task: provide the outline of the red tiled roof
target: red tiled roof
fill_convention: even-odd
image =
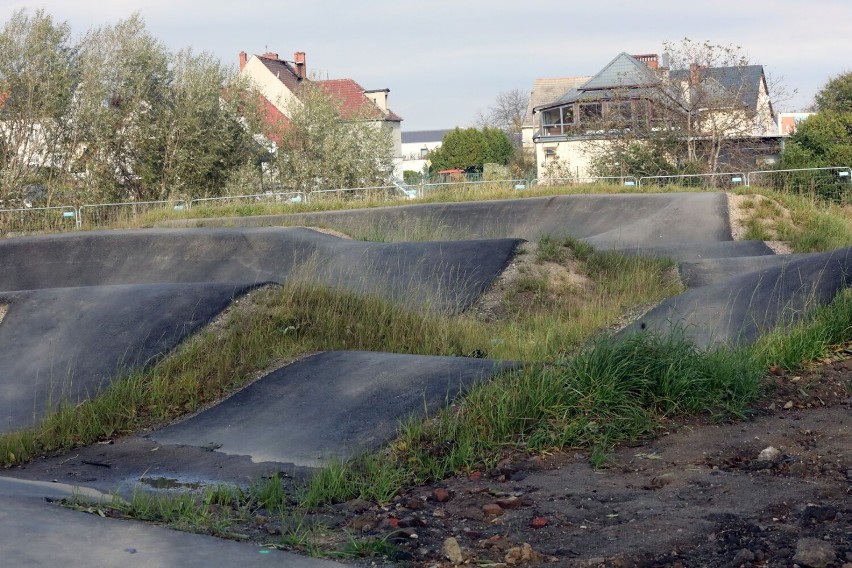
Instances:
[[[351,79],[337,79],[333,80],[314,81],[326,94],[338,100],[341,105],[341,115],[345,118],[352,118],[364,113],[373,118],[383,118],[388,121],[402,121],[401,117],[390,111],[385,115],[364,93],[364,89],[358,83]]]

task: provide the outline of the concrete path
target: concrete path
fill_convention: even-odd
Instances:
[[[161,568],[231,568],[277,566],[300,568],[331,568],[342,564],[213,537],[177,531],[149,524],[102,517],[92,514],[70,510],[48,500],[57,500],[72,496],[80,490],[67,485],[28,482],[0,476],[0,563],[4,566],[20,568],[33,567],[76,566]],[[88,491],[88,497],[97,499],[98,493]]]

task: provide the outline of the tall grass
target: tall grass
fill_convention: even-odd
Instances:
[[[595,332],[616,320],[627,306],[660,300],[680,290],[665,261],[614,256],[609,253],[593,253],[585,260],[594,283],[580,292],[563,290],[558,285],[548,292],[554,301],[519,307],[509,301],[504,310],[511,316],[491,323],[473,313],[454,316],[398,305],[379,298],[311,284],[300,283],[266,288],[237,303],[220,322],[207,328],[148,370],[132,372],[114,382],[103,393],[80,404],[63,402],[34,428],[0,436],[0,462],[5,466],[26,461],[40,455],[161,424],[213,402],[244,386],[266,370],[308,353],[331,350],[360,350],[444,356],[479,356],[509,360],[546,361],[562,357]]]

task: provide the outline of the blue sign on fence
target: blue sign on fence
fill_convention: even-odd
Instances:
[[[76,216],[74,211],[64,211],[63,213],[63,217],[74,217]]]

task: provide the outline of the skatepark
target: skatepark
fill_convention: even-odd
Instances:
[[[813,307],[830,303],[842,288],[852,286],[852,248],[815,253],[776,254],[762,241],[733,240],[725,193],[566,195],[497,201],[405,205],[397,207],[220,219],[195,219],[150,229],[114,230],[18,237],[0,241],[0,359],[0,434],[31,428],[62,401],[74,405],[96,396],[129,370],[144,368],[163,358],[229,310],[235,301],[258,289],[297,283],[326,287],[444,314],[463,314],[472,307],[509,266],[522,243],[546,236],[579,238],[599,250],[673,259],[685,289],[635,318],[619,334],[683,332],[701,348],[751,344],[763,333],[791,324]],[[15,469],[0,474],[0,544],[12,565],[25,565],[65,550],[72,565],[86,557],[91,564],[219,566],[277,564],[321,566],[333,563],[157,527],[96,517],[54,507],[44,501],[69,495],[78,484],[97,496],[131,486],[154,467],[158,476],[190,482],[214,482],[231,471],[249,477],[282,470],[304,476],[333,458],[347,459],[392,441],[399,421],[443,408],[475,384],[525,362],[481,358],[338,350],[311,354],[271,372],[215,403],[162,428],[137,434],[116,444],[78,452],[117,464],[107,475],[90,465],[84,484],[16,479]],[[412,227],[434,227],[438,240],[405,240]],[[382,227],[386,242],[355,240],[365,228]],[[42,531],[54,535],[49,544],[35,551],[30,542]]]

